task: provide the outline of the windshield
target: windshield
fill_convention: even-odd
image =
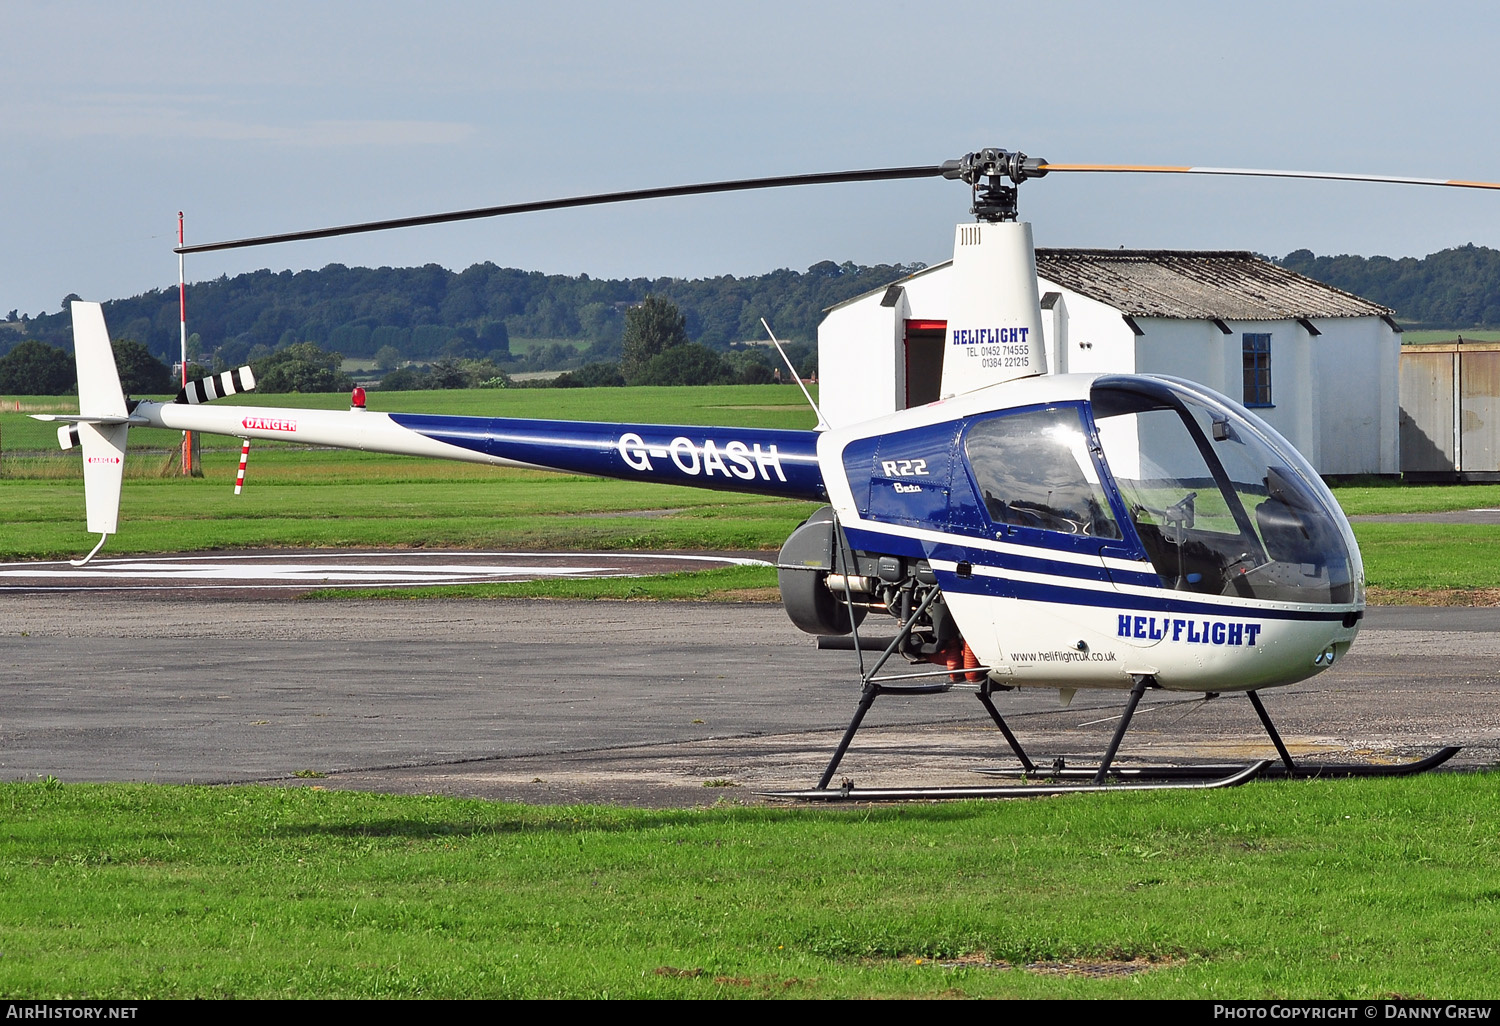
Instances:
[[[1362,573],[1357,550],[1342,513],[1312,468],[1270,427],[1233,402],[1197,385],[1172,379],[1104,378],[1095,385],[1091,398],[1101,446],[1132,523],[1164,585],[1178,590],[1285,601],[1345,604],[1363,601]]]

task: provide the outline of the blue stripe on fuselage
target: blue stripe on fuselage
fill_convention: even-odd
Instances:
[[[816,453],[817,432],[764,429],[609,423],[391,413],[391,421],[431,439],[499,458],[580,474],[764,494],[816,501],[827,499]]]
[[[976,568],[999,570],[999,575],[978,572],[964,579],[951,571],[935,570],[940,587],[947,592],[1146,612],[1219,616],[1230,614],[1268,619],[1334,621],[1343,619],[1347,611],[1314,607],[1292,610],[1210,603],[1183,597],[1183,593],[1164,589],[1154,571],[1145,573],[1045,558],[1045,548],[1034,557],[965,545],[963,537],[937,541],[857,528],[845,528],[851,548],[907,557],[969,563]],[[1156,596],[1108,590],[1079,587],[1068,582],[1075,581],[1111,582],[1160,589]],[[1007,571],[1058,577],[1057,583],[1021,581],[1005,575]]]
[[[1115,568],[1106,569],[1103,562],[1072,562],[1048,557],[1046,548],[1038,548],[1034,556],[966,545],[963,536],[953,536],[949,541],[933,541],[900,534],[845,528],[851,547],[864,551],[874,551],[911,558],[933,558],[942,560],[963,561],[1002,570],[1146,587],[1160,587],[1160,579],[1154,571],[1137,571]]]
[[[1299,609],[1275,609],[1248,605],[1238,606],[1180,599],[1181,592],[1163,591],[1160,596],[1121,593],[1041,583],[1025,582],[985,575],[961,578],[956,573],[934,570],[939,586],[948,593],[984,595],[1022,600],[1182,615],[1197,614],[1222,617],[1228,615],[1266,619],[1305,621],[1341,621],[1347,614],[1347,610],[1310,606]]]

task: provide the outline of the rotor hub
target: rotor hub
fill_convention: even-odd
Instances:
[[[961,180],[971,185],[973,200],[971,211],[978,220],[990,222],[1017,221],[1017,186],[1025,179],[1046,176],[1046,159],[1028,157],[1023,153],[994,148],[988,148],[967,154],[964,158],[943,162],[942,171],[944,178]]]

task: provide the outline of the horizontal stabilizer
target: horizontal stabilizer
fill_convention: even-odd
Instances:
[[[65,414],[31,414],[31,418],[39,421],[78,424],[114,425],[127,424],[141,425],[147,423],[142,419],[126,416],[92,416]]]
[[[179,404],[199,404],[230,395],[253,390],[256,386],[251,366],[244,367],[188,382],[172,402]]]

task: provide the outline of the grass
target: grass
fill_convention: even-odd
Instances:
[[[1405,345],[1416,345],[1453,342],[1461,336],[1465,341],[1474,341],[1491,342],[1500,341],[1500,330],[1472,329],[1421,329],[1404,331],[1401,342]]]
[[[1355,532],[1366,567],[1367,584],[1379,588],[1403,591],[1433,589],[1494,589],[1500,586],[1500,529],[1492,525],[1451,524],[1415,524],[1367,523],[1355,524]]]
[[[421,412],[484,416],[812,429],[816,420],[798,388],[774,385],[515,390],[481,389],[370,393],[369,408],[385,412]],[[56,425],[30,420],[30,413],[77,413],[76,397],[0,397],[0,438],[4,451],[31,450],[57,451]],[[286,394],[265,395],[250,393],[221,401],[215,405],[347,409],[348,397],[345,393]],[[167,449],[180,442],[179,432],[136,429],[130,433],[132,447]],[[209,436],[224,445],[238,444],[225,436]],[[283,444],[257,441],[257,447]]]
[[[1365,485],[1341,486],[1331,489],[1346,515],[1376,515],[1457,511],[1484,508],[1500,508],[1500,484],[1450,485],[1437,484],[1423,485],[1404,485],[1388,482]]]
[[[802,502],[521,471],[498,470],[338,453],[277,454],[252,452],[244,495],[232,496],[234,453],[224,453],[203,479],[153,478],[127,481],[121,507],[121,534],[110,540],[111,554],[227,548],[380,546],[516,550],[708,549],[753,551],[776,548],[815,505]],[[88,550],[93,541],[84,529],[79,481],[43,480],[0,481],[6,524],[0,539],[0,559],[55,558]]]
[[[1500,920],[1500,789],[1493,775],[1444,775],[1392,781],[1256,783],[1233,791],[1158,793],[846,810],[712,807],[697,812],[519,806],[458,799],[344,793],[310,788],[200,788],[42,783],[0,786],[0,937],[0,992],[9,997],[787,997],[926,996],[1221,998],[1489,998],[1500,986],[1494,951]],[[993,963],[1132,962],[1140,972],[1104,980],[997,967]]]
[[[231,495],[239,454],[236,440],[208,436],[201,480],[163,473],[174,432],[133,431],[130,441],[159,449],[131,454],[121,509],[122,533],[110,541],[111,554],[217,548],[405,546],[507,549],[775,549],[813,508],[813,504],[689,488],[660,486],[260,442],[253,443],[245,494]],[[400,393],[379,397],[379,408],[482,415],[719,423],[743,426],[811,427],[812,418],[797,390],[772,385],[678,389],[651,388]],[[54,428],[0,409],[0,431],[6,450],[38,453],[27,457],[0,456],[0,492],[5,508],[5,531],[0,534],[0,559],[56,558],[89,550],[93,542],[82,526],[81,468],[75,454],[40,455],[49,445],[55,450]],[[257,403],[335,408],[348,401],[342,395],[262,396]],[[26,408],[48,404],[42,400],[22,400]]]
[[[1373,604],[1500,605],[1500,526],[1473,524],[1358,522],[1353,525],[1365,567],[1368,587],[1367,598]],[[1406,486],[1384,482],[1334,488],[1334,494],[1348,515],[1373,515],[1451,511],[1500,507],[1500,485],[1436,485]]]

